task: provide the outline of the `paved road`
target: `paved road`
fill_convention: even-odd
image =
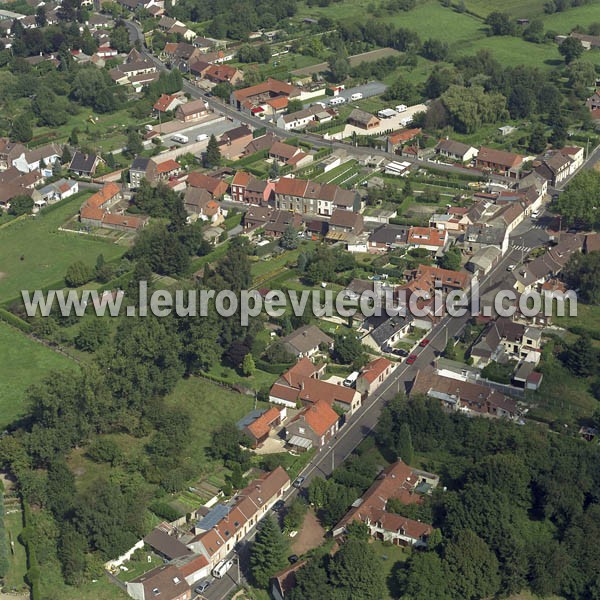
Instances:
[[[419,348],[418,357],[413,365],[401,363],[376,393],[366,399],[363,404],[341,429],[334,440],[332,445],[321,450],[301,473],[305,480],[302,486],[304,490],[315,476],[328,477],[336,466],[340,465],[375,428],[385,403],[399,393],[404,392],[409,384],[414,378],[418,370],[426,367],[432,363],[436,355],[443,351],[449,338],[460,334],[471,315],[468,314],[460,318],[446,317],[435,326],[428,338],[431,342],[424,348]],[[511,276],[506,269],[508,265],[519,261],[520,252],[516,250],[510,250],[499,264],[480,282],[481,296],[488,290],[497,288]],[[235,566],[225,579],[214,582],[205,595],[209,600],[220,600],[228,595],[237,585],[237,570]],[[248,546],[254,536],[254,531],[240,548],[242,568],[241,575],[244,581],[244,568],[248,563],[247,558]],[[302,491],[292,487],[283,498],[286,502]]]

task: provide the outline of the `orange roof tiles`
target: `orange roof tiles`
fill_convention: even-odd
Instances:
[[[251,178],[250,174],[244,171],[237,171],[233,178],[232,185],[247,186]]]
[[[121,192],[120,187],[115,183],[111,182],[106,184],[103,188],[94,194],[86,201],[85,205],[89,207],[100,208],[108,201]]]
[[[180,169],[182,167],[175,160],[171,159],[158,164],[156,168],[158,173],[168,173],[168,172]]]
[[[372,383],[389,368],[390,368],[392,363],[384,357],[379,357],[366,365],[363,369],[361,376],[371,383]]]
[[[301,179],[282,177],[275,184],[275,193],[280,194],[300,197],[304,197],[309,181]]]
[[[409,231],[407,240],[409,244],[435,246],[443,247],[445,245],[447,238],[447,232],[444,230],[440,230],[436,228],[424,227],[411,227]]]
[[[280,418],[281,410],[275,407],[271,407],[247,427],[248,431],[257,439],[260,439],[269,433],[273,422]]]
[[[321,400],[303,410],[299,416],[302,416],[307,424],[313,431],[316,435],[321,436],[325,434],[339,420],[339,416],[326,401]]]

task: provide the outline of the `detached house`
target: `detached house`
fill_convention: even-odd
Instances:
[[[208,107],[204,100],[199,99],[197,100],[193,100],[179,105],[176,109],[175,114],[175,118],[185,123],[194,121],[200,119],[208,114]]]
[[[103,161],[98,155],[89,155],[76,151],[73,155],[71,162],[68,168],[68,170],[73,172],[81,176],[86,176],[90,177],[93,176],[98,166]]]
[[[320,448],[324,446],[336,435],[339,425],[339,416],[325,400],[319,400],[316,403],[306,407],[286,426],[286,438],[288,446],[297,451],[302,452],[310,450],[312,448]]]
[[[436,153],[440,155],[462,163],[472,162],[471,161],[478,156],[478,149],[469,145],[446,138],[440,141],[435,147]]]
[[[314,325],[305,325],[286,336],[281,339],[286,349],[298,358],[309,358],[318,352],[322,344],[330,350],[333,346],[333,339],[327,335],[320,329]]]
[[[372,537],[396,545],[404,546],[425,547],[433,530],[431,525],[403,517],[395,513],[387,511],[388,501],[394,500],[406,505],[421,504],[425,495],[430,494],[440,481],[437,475],[413,469],[400,460],[383,470],[375,481],[333,530],[333,535],[337,537],[345,533],[349,524],[358,521],[366,524]]]

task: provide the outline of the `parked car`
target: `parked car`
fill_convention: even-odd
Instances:
[[[409,354],[406,350],[397,348],[391,350],[391,353],[397,356],[403,357],[407,357]]]
[[[289,560],[290,564],[295,564],[299,559],[298,555],[294,554],[293,554],[288,557],[288,562]]]
[[[426,338],[422,340],[421,341],[419,345],[421,347],[425,347],[429,344],[430,340],[427,338]]]
[[[285,503],[284,501],[280,499],[281,500],[277,500],[275,504],[272,506],[273,510],[277,512],[283,509],[285,505]]]
[[[294,487],[299,489],[301,487],[305,480],[305,478],[304,476],[300,476],[294,481],[293,485]]]
[[[511,271],[513,271],[516,267],[518,265],[512,264],[510,265],[508,265],[506,270],[510,272]]]
[[[412,354],[404,361],[408,364],[413,364],[416,360],[418,355]]]
[[[211,582],[209,581],[204,581],[194,588],[195,593],[200,594],[204,593],[211,584]]]

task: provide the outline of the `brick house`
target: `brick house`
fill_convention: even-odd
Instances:
[[[199,99],[197,100],[193,100],[178,106],[175,113],[175,117],[182,122],[189,122],[200,119],[202,117],[208,115],[208,108],[206,103],[203,100]]]
[[[380,357],[366,364],[361,371],[356,383],[356,390],[362,394],[371,394],[377,389],[392,372],[394,365],[386,357]]]
[[[524,156],[500,150],[484,147],[482,145],[475,160],[475,166],[481,170],[495,172],[511,178],[518,178],[519,173],[523,164]]]
[[[315,448],[320,448],[327,444],[337,433],[339,425],[339,416],[325,400],[321,400],[313,404],[304,408],[286,427],[286,438],[288,446],[297,451],[303,452]]]

